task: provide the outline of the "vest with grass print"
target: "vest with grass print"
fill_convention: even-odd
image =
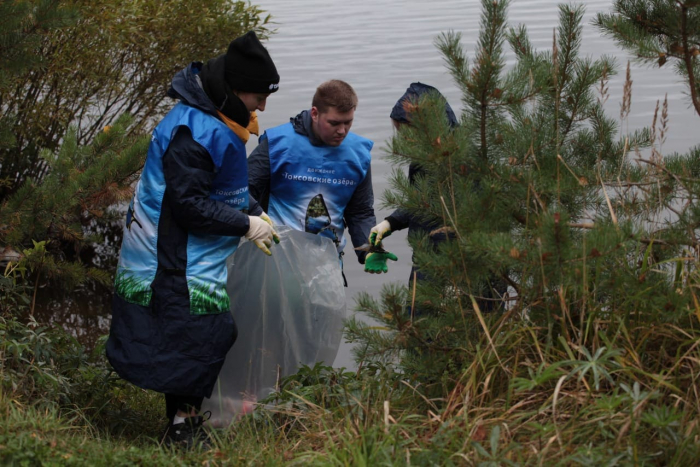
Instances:
[[[247,211],[249,204],[247,167],[245,145],[224,123],[212,116],[187,105],[178,104],[166,116],[156,128],[153,133],[145,166],[128,209],[115,283],[116,294],[128,302],[148,307],[152,297],[151,286],[158,267],[157,247],[158,241],[158,225],[166,186],[164,177],[162,159],[176,130],[182,125],[189,128],[195,141],[207,150],[216,167],[216,175],[211,188],[209,198],[226,203],[237,210]],[[185,272],[192,314],[213,314],[229,312],[229,299],[226,289],[227,275],[226,260],[238,247],[240,237],[190,233],[187,240],[187,264]]]

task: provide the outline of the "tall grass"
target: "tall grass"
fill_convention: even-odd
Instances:
[[[473,363],[462,372],[451,390],[442,397],[431,397],[421,377],[404,373],[393,364],[365,363],[357,372],[320,366],[306,367],[283,381],[279,392],[272,395],[257,410],[228,429],[214,431],[214,446],[210,451],[172,452],[158,445],[163,424],[161,395],[131,387],[106,373],[100,378],[87,378],[61,370],[82,390],[63,390],[67,397],[53,398],[46,381],[60,381],[59,377],[29,380],[33,371],[47,371],[36,345],[30,355],[25,349],[22,367],[9,340],[4,340],[2,377],[19,370],[11,376],[18,386],[4,385],[0,403],[0,461],[9,465],[27,463],[113,465],[145,462],[150,465],[205,463],[212,465],[505,465],[556,464],[571,465],[638,464],[691,465],[699,454],[697,442],[700,400],[697,395],[698,341],[695,309],[690,311],[676,323],[655,325],[653,329],[626,324],[625,320],[591,312],[583,322],[593,329],[586,346],[563,339],[548,347],[542,337],[544,329],[506,315],[490,320],[491,342],[485,337],[469,350]],[[77,366],[84,376],[86,363]]]

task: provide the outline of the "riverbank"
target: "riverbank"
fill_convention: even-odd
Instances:
[[[0,376],[3,382],[0,400],[0,462],[4,465],[417,465],[607,465],[691,465],[700,453],[699,406],[693,367],[697,337],[692,321],[698,319],[690,312],[688,326],[661,325],[638,340],[632,337],[623,348],[609,348],[588,356],[583,349],[560,355],[541,346],[530,326],[517,324],[494,335],[490,346],[484,340],[474,348],[473,363],[446,398],[427,399],[424,383],[395,370],[391,365],[367,364],[353,372],[319,366],[302,370],[285,381],[271,409],[259,409],[224,430],[212,430],[213,446],[210,450],[173,451],[158,444],[163,427],[163,403],[161,395],[136,388],[113,375],[100,350],[91,355],[62,332],[5,319],[0,320]],[[629,337],[641,332],[610,321],[610,325]],[[540,363],[524,357],[540,353]],[[598,331],[598,339],[607,339],[605,330]]]

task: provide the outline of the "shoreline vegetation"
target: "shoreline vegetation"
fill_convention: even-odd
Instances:
[[[37,322],[33,317],[37,291],[46,282],[69,288],[88,282],[111,284],[114,272],[84,265],[79,254],[99,238],[99,225],[112,221],[110,206],[131,196],[130,185],[142,165],[149,136],[143,134],[163,103],[151,95],[162,76],[135,77],[134,70],[159,61],[170,50],[144,44],[186,43],[187,37],[201,37],[184,55],[213,55],[213,35],[232,37],[251,28],[265,38],[270,17],[246,1],[202,0],[165,12],[146,2],[2,2],[0,81],[0,262],[0,462],[7,465],[435,465],[693,465],[700,456],[700,298],[699,251],[700,145],[681,155],[661,152],[668,127],[665,101],[660,101],[649,128],[626,131],[633,91],[629,68],[619,117],[603,113],[609,77],[617,71],[613,59],[580,57],[582,7],[562,4],[550,51],[533,50],[525,27],[509,27],[506,0],[482,0],[481,28],[475,54],[467,55],[456,32],[442,33],[435,42],[463,96],[464,111],[458,128],[449,129],[441,103],[429,97],[415,104],[413,125],[398,132],[390,144],[390,160],[397,165],[419,163],[425,171],[413,186],[399,170],[384,198],[387,206],[399,207],[451,234],[436,251],[426,236],[409,237],[418,267],[430,278],[413,289],[387,284],[378,298],[361,295],[356,307],[374,321],[348,320],[344,337],[355,344],[356,372],[315,365],[283,380],[278,391],[229,428],[212,431],[213,449],[182,452],[161,448],[163,402],[161,396],[126,383],[112,371],[104,356],[104,336],[91,353],[65,331]],[[618,0],[593,23],[641,62],[676,68],[700,123],[700,3],[692,1],[664,2]],[[504,284],[509,288],[499,311],[481,309],[481,304]],[[78,89],[59,85],[68,68],[85,74]],[[66,105],[74,102],[108,110],[97,117]],[[173,32],[169,24],[205,24],[207,30]],[[68,59],[84,43],[94,43],[97,51]],[[110,89],[122,91],[118,100],[100,108]],[[505,48],[515,54],[518,63],[506,70]],[[107,86],[84,97],[92,82]],[[117,19],[127,14],[135,20],[130,27]],[[181,20],[196,12],[202,21]],[[35,101],[19,105],[28,94]]]

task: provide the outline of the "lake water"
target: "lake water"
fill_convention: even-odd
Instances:
[[[479,1],[435,0],[356,0],[349,2],[334,0],[307,0],[300,2],[285,0],[259,0],[254,2],[273,16],[277,33],[266,43],[281,76],[280,90],[268,99],[266,111],[258,116],[262,129],[283,123],[300,111],[309,107],[316,86],[325,80],[337,78],[350,82],[360,99],[352,130],[375,141],[372,168],[377,218],[381,220],[391,212],[380,207],[392,168],[385,158],[387,141],[392,137],[389,111],[411,82],[418,81],[432,85],[442,92],[456,111],[461,109],[460,94],[433,42],[440,33],[452,30],[462,33],[465,50],[473,58],[478,33],[481,9]],[[652,69],[632,64],[633,93],[629,129],[650,125],[657,99],[663,100],[665,92],[669,97],[670,130],[663,151],[684,151],[699,141],[694,131],[700,130],[700,118],[694,115],[683,93],[684,89],[670,67]],[[383,284],[390,282],[407,283],[410,268],[411,251],[406,241],[406,231],[391,235],[384,246],[399,256],[399,262],[390,264],[390,272],[381,276],[365,274],[350,252],[346,259],[345,269],[348,281],[348,310],[354,310],[354,297],[362,291],[378,296]],[[607,107],[612,117],[619,116],[625,68],[628,57],[609,40],[603,37],[589,24],[596,13],[610,11],[612,1],[587,1],[582,52],[595,58],[604,54],[618,57],[618,76],[610,80]],[[540,49],[551,49],[553,29],[558,25],[558,2],[553,0],[513,0],[508,15],[510,25],[526,24],[534,47]],[[354,367],[349,346],[343,344],[335,362],[336,366]],[[249,144],[249,152],[256,144],[254,137]]]
[[[352,131],[374,140],[372,169],[377,218],[381,220],[391,212],[380,206],[392,168],[385,159],[386,145],[392,134],[389,116],[391,108],[411,82],[418,81],[433,85],[443,93],[456,111],[461,110],[460,93],[445,68],[443,60],[434,45],[435,37],[448,30],[461,31],[466,52],[473,57],[480,20],[480,2],[473,0],[355,0],[351,2],[335,0],[259,0],[254,2],[273,16],[277,33],[266,43],[281,75],[280,91],[269,98],[266,111],[258,115],[262,130],[282,123],[309,106],[316,86],[326,80],[336,78],[350,82],[360,98]],[[699,142],[696,133],[700,128],[700,120],[689,107],[683,88],[669,66],[662,69],[633,66],[632,74],[633,84],[632,113],[629,123],[630,129],[650,125],[657,100],[669,96],[670,129],[664,151],[684,151]],[[108,332],[110,298],[106,293],[90,290],[58,302],[44,304],[43,319],[72,330],[78,338],[90,344],[100,335]],[[351,252],[346,258],[345,269],[348,281],[348,310],[355,309],[354,297],[362,290],[378,297],[383,284],[390,282],[406,283],[409,275],[411,254],[404,231],[392,235],[384,245],[399,256],[399,262],[390,264],[390,272],[380,276],[365,274]],[[620,74],[610,82],[607,106],[611,116],[618,117],[623,85],[624,70],[628,57],[589,24],[596,12],[610,10],[611,1],[588,1],[586,7],[583,53],[595,57],[605,54],[617,56]],[[553,28],[558,24],[558,3],[553,0],[513,0],[509,12],[510,25],[526,24],[535,48],[551,49]],[[354,368],[349,346],[344,343],[334,364]],[[247,147],[251,152],[257,143],[253,137]],[[48,293],[42,294],[49,301]]]

